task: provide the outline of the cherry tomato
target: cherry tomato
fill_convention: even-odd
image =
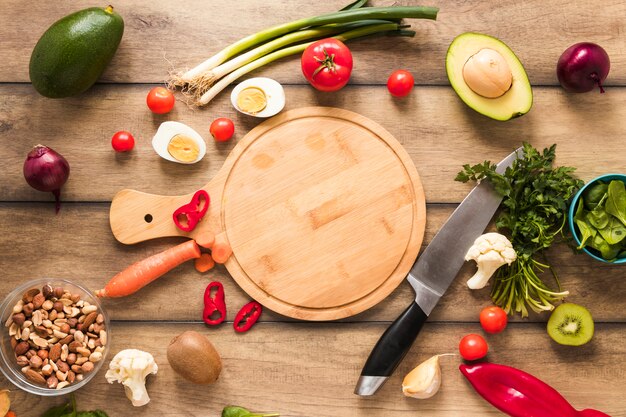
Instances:
[[[148,93],[146,101],[148,106],[153,113],[160,114],[164,114],[169,112],[173,109],[175,102],[175,98],[172,92],[166,88],[162,87],[155,87]]]
[[[487,343],[483,337],[479,335],[475,334],[469,334],[462,338],[459,345],[459,350],[462,357],[466,360],[475,360],[483,358],[488,353],[488,347]]]
[[[113,135],[111,143],[114,150],[118,152],[124,152],[132,150],[134,146],[135,142],[134,138],[132,134],[126,131],[118,131]]]
[[[218,118],[213,121],[210,127],[210,132],[211,134],[217,142],[223,142],[227,141],[231,139],[234,133],[234,123],[230,119],[226,118]]]
[[[327,38],[315,42],[307,47],[303,53],[301,59],[301,65],[302,71],[305,77],[313,87],[321,91],[335,91],[340,89],[346,85],[350,77],[353,65],[353,61],[351,53],[347,46],[340,41],[332,38]]]
[[[483,309],[481,312],[479,317],[481,325],[486,332],[492,334],[499,333],[504,330],[507,325],[508,319],[507,314],[502,308],[495,306],[491,306]]]
[[[414,86],[414,79],[411,73],[405,70],[397,70],[392,73],[389,78],[387,82],[387,87],[389,91],[393,96],[398,97],[403,97],[409,94],[412,90]]]

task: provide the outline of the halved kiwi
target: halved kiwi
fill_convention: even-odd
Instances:
[[[549,319],[547,325],[547,331],[551,338],[559,344],[573,346],[580,346],[590,341],[594,333],[594,324],[591,313],[585,307],[572,303],[563,303],[554,310]]]

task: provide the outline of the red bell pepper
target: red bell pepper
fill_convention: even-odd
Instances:
[[[208,193],[204,190],[199,190],[193,195],[191,202],[180,207],[173,212],[173,221],[180,230],[187,232],[194,230],[199,221],[203,218],[210,204],[210,198]]]
[[[216,325],[222,323],[226,317],[226,310],[225,297],[223,285],[219,282],[211,282],[207,287],[204,294],[204,301],[203,320],[208,325]],[[211,317],[216,311],[220,313],[219,318],[212,319]],[[214,288],[216,288],[215,296],[211,299],[211,293]]]
[[[460,370],[479,394],[496,408],[512,417],[611,417],[606,414],[596,410],[587,409],[582,411],[575,410],[560,393],[542,381],[531,375],[518,369],[508,366],[490,363],[479,363],[470,365],[460,364]]]
[[[236,316],[233,325],[235,331],[240,332],[245,332],[249,330],[258,320],[262,312],[262,307],[257,301],[253,301],[243,306]]]

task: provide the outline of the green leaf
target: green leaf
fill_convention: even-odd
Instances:
[[[61,417],[67,414],[68,411],[71,410],[71,406],[70,402],[59,406],[53,407],[46,411],[41,417]]]
[[[598,204],[606,196],[608,189],[608,184],[598,181],[597,184],[590,186],[584,191],[582,196],[587,209],[591,210],[595,209]]]
[[[587,243],[588,239],[593,238],[597,233],[596,229],[592,228],[586,221],[575,219],[576,224],[581,234],[580,238],[581,244],[576,248],[579,250],[585,247]]]
[[[599,230],[605,228],[609,223],[610,217],[606,211],[599,206],[598,205],[595,209],[589,212],[585,215],[585,219],[587,220],[590,225]]]
[[[608,187],[608,197],[605,204],[606,212],[615,217],[622,222],[622,224],[626,225],[626,187],[622,181],[612,180]]]
[[[599,233],[590,240],[589,246],[599,251],[602,258],[609,261],[615,259],[620,252],[620,245],[610,245]]]
[[[609,245],[615,245],[621,242],[626,236],[626,227],[618,220],[614,217],[610,217],[610,219],[607,223],[607,226],[601,229],[598,229],[598,231],[606,241]]]
[[[223,409],[222,413],[222,417],[277,417],[280,415],[276,413],[254,413],[242,407],[238,406],[228,406]]]
[[[341,9],[340,10],[340,11],[356,9],[360,8],[366,5],[366,4],[368,0],[357,0],[352,3],[349,4]]]

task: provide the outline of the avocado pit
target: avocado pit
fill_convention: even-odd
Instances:
[[[511,88],[512,82],[512,72],[505,58],[498,52],[489,48],[483,48],[467,60],[463,68],[463,77],[466,84],[472,91],[481,96],[488,98],[497,98],[502,96]]]

